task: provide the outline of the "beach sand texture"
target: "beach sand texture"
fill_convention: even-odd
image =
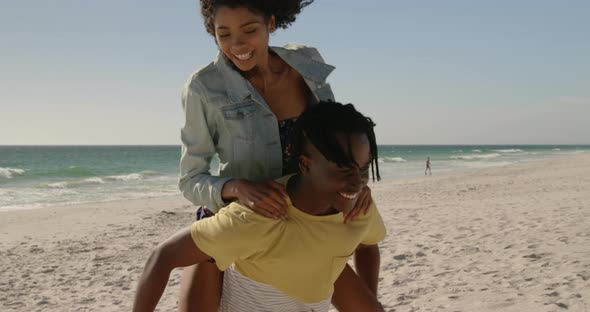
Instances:
[[[590,311],[590,154],[581,154],[559,159],[523,163],[497,168],[483,169],[443,176],[409,179],[371,184],[374,196],[388,229],[388,236],[382,244],[380,295],[386,311]],[[0,213],[0,311],[130,311],[136,284],[151,248],[181,228],[189,225],[194,216],[194,208],[180,197],[127,201],[5,212]],[[158,311],[175,311],[181,270],[174,270]]]

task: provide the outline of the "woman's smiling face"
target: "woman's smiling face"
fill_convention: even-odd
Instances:
[[[269,35],[274,29],[274,17],[267,18],[261,14],[257,14],[245,7],[238,7],[234,8],[223,6],[217,9],[214,20],[215,38],[220,49],[228,59],[232,61],[239,70],[244,71],[248,71],[260,65],[265,65],[268,61],[269,54],[268,50],[269,40]]]

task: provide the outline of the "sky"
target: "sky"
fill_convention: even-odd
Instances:
[[[590,1],[503,0],[495,1],[471,1],[317,0],[300,14],[289,29],[276,31],[270,38],[271,45],[279,46],[292,42],[316,46],[326,61],[337,68],[328,78],[338,101],[354,104],[361,112],[375,119],[378,144],[590,144]],[[217,52],[213,38],[205,32],[197,0],[111,0],[91,1],[69,0],[0,0],[0,145],[26,145],[179,144],[183,116],[180,98],[183,85],[191,73],[212,61]]]

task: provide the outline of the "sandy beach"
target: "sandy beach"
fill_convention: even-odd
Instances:
[[[475,170],[438,176],[434,168],[432,176],[371,184],[373,195],[388,229],[388,236],[381,246],[380,300],[388,311],[590,311],[590,154],[586,153],[551,160],[535,161],[501,167]],[[191,222],[194,217],[194,208],[179,195],[174,197],[0,212],[0,311],[130,311],[136,284],[148,255],[156,244]],[[180,271],[176,270],[171,277],[168,288],[159,305],[159,311],[175,311]]]

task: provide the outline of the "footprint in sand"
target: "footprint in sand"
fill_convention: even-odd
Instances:
[[[85,298],[83,299],[78,303],[83,304],[88,304],[93,303],[97,300],[94,298]]]
[[[561,308],[566,309],[570,308],[569,307],[568,305],[560,302],[551,302],[549,303],[545,303],[545,305],[549,305],[554,304]]]
[[[530,261],[534,261],[542,258],[543,254],[533,254],[535,253],[523,256],[523,258],[526,258],[532,260]]]
[[[582,272],[577,274],[576,275],[576,276],[582,278],[583,281],[586,281],[590,279],[590,273],[586,272]]]
[[[37,301],[37,305],[44,305],[49,304],[49,301],[46,299],[44,299],[42,300],[38,302]]]

